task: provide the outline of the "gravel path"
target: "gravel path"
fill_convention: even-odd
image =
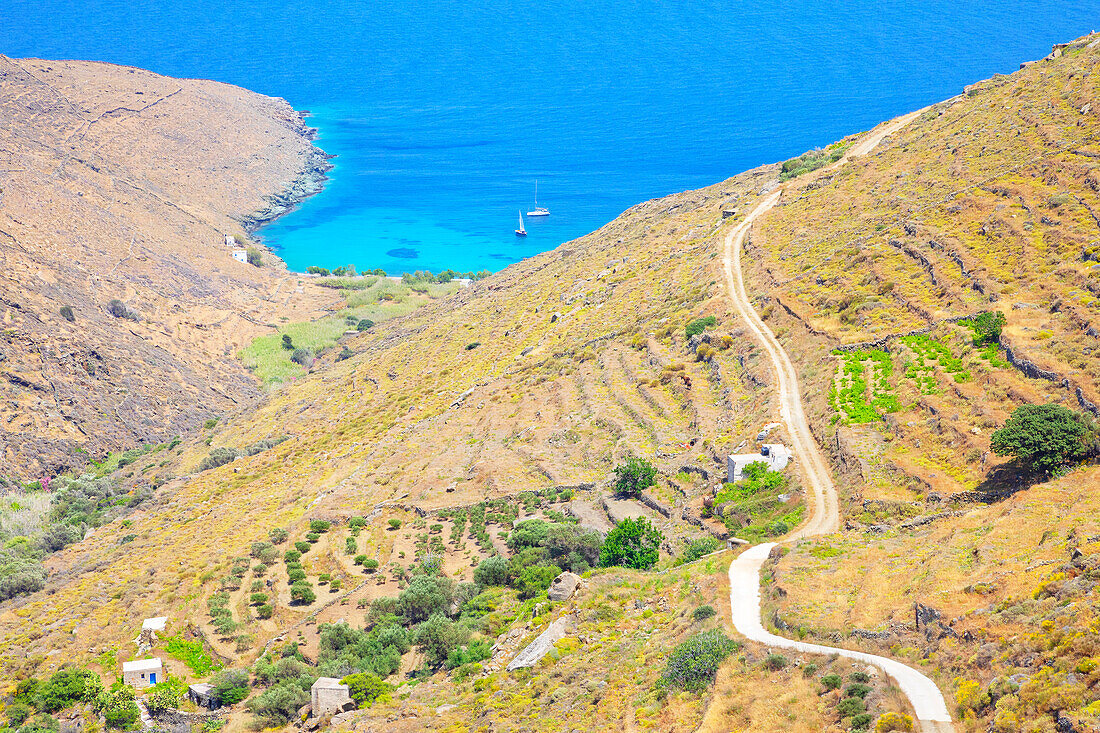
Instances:
[[[796,371],[782,346],[754,309],[745,288],[740,262],[743,241],[755,220],[776,205],[786,187],[782,187],[761,201],[740,224],[730,231],[725,240],[724,266],[727,286],[736,309],[768,354],[776,373],[780,416],[792,440],[792,449],[813,496],[812,514],[804,524],[785,538],[785,542],[833,533],[839,529],[838,497],[828,465],[810,429],[802,407]],[[729,569],[732,618],[735,629],[748,639],[774,647],[815,654],[835,654],[876,666],[897,683],[909,699],[923,733],[950,733],[955,730],[942,693],[933,681],[917,670],[894,660],[875,655],[786,639],[767,632],[761,623],[760,598],[760,569],[775,543],[754,546],[733,560]],[[919,111],[896,119],[857,143],[835,166],[841,165],[849,158],[868,153],[885,137],[900,129],[918,116]]]

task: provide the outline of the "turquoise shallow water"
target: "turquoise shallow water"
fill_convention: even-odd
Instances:
[[[494,270],[592,230],[640,200],[716,182],[760,163],[780,160],[957,93],[964,85],[1045,55],[1052,44],[1090,32],[1097,16],[1096,0],[970,3],[940,0],[819,3],[811,0],[676,3],[576,0],[537,4],[508,0],[463,4],[416,0],[362,3],[210,2],[0,0],[0,51],[11,56],[94,59],[135,65],[176,76],[214,78],[287,99],[298,108],[312,110],[324,150],[339,155],[326,190],[260,233],[295,268],[349,264],[397,273],[419,269]],[[517,210],[532,207],[535,178],[550,218],[527,221],[528,238],[514,237]]]

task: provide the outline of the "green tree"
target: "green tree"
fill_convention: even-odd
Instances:
[[[500,586],[506,585],[508,581],[508,562],[503,556],[495,555],[480,562],[474,570],[474,579],[476,584],[481,587]]]
[[[423,653],[429,666],[438,667],[447,660],[452,650],[466,643],[470,634],[469,630],[440,614],[436,614],[417,626],[414,631],[414,642]]]
[[[999,455],[1010,455],[1018,458],[1024,463],[1049,475],[1068,461],[1081,456],[1086,452],[1086,441],[1092,432],[1085,417],[1059,404],[1022,405],[1015,410],[1003,427],[994,432],[991,441],[992,450]]]
[[[640,569],[648,569],[658,562],[660,544],[664,539],[663,534],[644,517],[635,519],[627,517],[610,531],[600,552],[600,565],[605,567],[616,565]]]
[[[413,579],[405,590],[399,596],[397,606],[398,613],[410,623],[415,623],[426,620],[434,614],[446,612],[450,605],[451,599],[451,588],[449,579],[419,575]]]
[[[211,681],[213,694],[221,704],[226,705],[235,704],[245,699],[248,695],[250,690],[249,677],[249,671],[240,669],[226,669],[218,673]]]
[[[349,686],[349,694],[360,708],[372,706],[373,702],[391,691],[392,687],[376,675],[369,673],[357,673],[345,677],[341,682]]]
[[[35,697],[35,707],[44,712],[56,712],[82,702],[86,703],[91,702],[103,691],[103,686],[97,674],[87,669],[70,668],[60,670],[38,686]]]
[[[615,487],[618,492],[626,495],[635,496],[645,489],[655,484],[656,469],[649,461],[631,456],[626,463],[615,467],[614,471],[615,477]]]
[[[145,703],[151,715],[156,716],[162,713],[178,708],[187,692],[187,685],[180,679],[169,674],[165,679],[152,687],[145,697]]]
[[[990,344],[999,343],[1002,330],[1006,322],[1005,315],[999,311],[991,311],[981,313],[962,323],[967,326],[973,331],[974,335],[973,341],[975,346],[984,346]]]
[[[316,599],[316,595],[310,583],[304,580],[297,580],[291,586],[291,599],[303,605],[311,605]]]

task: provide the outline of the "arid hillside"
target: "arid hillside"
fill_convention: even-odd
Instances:
[[[1100,715],[1093,592],[1099,559],[1093,495],[1100,469],[1084,461],[1051,480],[991,451],[990,436],[1020,405],[1056,402],[1088,415],[1100,400],[1096,364],[1100,321],[1100,119],[1097,101],[1100,40],[1093,36],[1057,49],[1051,57],[929,108],[865,156],[843,159],[859,134],[786,164],[760,167],[714,186],[639,204],[597,231],[364,330],[347,333],[304,374],[174,442],[137,457],[105,479],[130,491],[154,474],[167,481],[134,510],[45,558],[45,589],[0,604],[0,677],[44,676],[68,662],[88,665],[106,678],[147,649],[134,642],[143,617],[169,616],[170,631],[226,666],[252,668],[251,693],[264,723],[295,721],[312,678],[365,669],[374,660],[337,655],[339,636],[368,648],[378,627],[406,640],[383,675],[395,693],[340,720],[356,730],[853,730],[907,711],[904,697],[891,682],[838,658],[786,657],[741,641],[702,688],[676,688],[659,684],[676,646],[728,626],[727,552],[683,565],[692,541],[780,539],[806,516],[798,459],[773,484],[727,483],[725,456],[755,450],[758,440],[786,443],[768,360],[731,307],[721,262],[727,232],[781,185],[780,204],[757,219],[741,260],[753,304],[795,363],[810,425],[832,460],[844,527],[837,535],[775,549],[764,574],[765,625],[777,633],[902,659],[929,675],[949,699],[960,730],[1055,731],[1061,716],[1082,731]],[[575,596],[552,601],[532,575],[561,568],[538,565],[517,521],[538,518],[566,534],[644,516],[664,533],[656,569],[586,568]],[[652,460],[657,478],[636,500],[613,495],[612,471],[632,455]],[[506,672],[519,649],[559,621],[570,629],[535,666]],[[432,615],[410,612],[409,589],[437,583],[453,591]],[[154,652],[188,682],[209,677],[188,653],[165,643]],[[332,313],[338,325],[374,303],[347,285]],[[444,664],[434,653],[424,625],[465,639]],[[477,568],[508,561],[512,579],[479,582]],[[251,724],[243,705],[230,711],[231,732]],[[999,312],[1006,322],[997,338],[984,335]]]
[[[303,292],[277,259],[266,253],[262,268],[235,260],[224,236],[243,235],[242,220],[252,224],[313,187],[325,164],[300,116],[287,103],[216,82],[171,79],[137,69],[85,62],[0,59],[0,264],[0,426],[0,474],[28,482],[42,479],[115,449],[162,441],[195,428],[205,419],[256,399],[259,387],[236,360],[236,352],[280,313],[301,321],[332,299]]]

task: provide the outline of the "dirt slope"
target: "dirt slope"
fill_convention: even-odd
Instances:
[[[172,79],[137,69],[87,62],[0,59],[0,261],[0,472],[30,482],[86,460],[77,450],[96,456],[112,449],[161,440],[195,427],[201,420],[257,398],[257,388],[234,354],[278,312],[302,320],[329,298],[296,292],[296,282],[270,254],[267,267],[257,268],[233,260],[224,235],[245,234],[237,220],[273,209],[272,196],[304,193],[324,162],[300,116],[287,103],[216,82]],[[114,317],[105,310],[112,299],[122,300],[141,320]],[[60,315],[63,305],[72,308],[72,322]]]

